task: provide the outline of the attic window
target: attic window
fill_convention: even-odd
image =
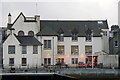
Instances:
[[[75,28],[71,31],[72,35],[72,41],[77,41],[78,39],[78,30]]]
[[[63,34],[64,32],[61,27],[58,31],[58,35],[59,33],[58,37],[58,41],[64,41],[64,35]]]
[[[34,32],[33,31],[29,31],[28,34],[30,36],[34,36]]]
[[[59,34],[58,37],[58,41],[64,41],[64,37],[63,34]]]
[[[87,42],[91,42],[92,40],[92,35],[93,37],[92,32],[92,30],[88,28],[85,32],[86,34],[86,40]]]
[[[19,31],[18,34],[18,36],[24,36],[24,32],[23,31]]]
[[[103,21],[98,21],[98,24],[103,24]]]

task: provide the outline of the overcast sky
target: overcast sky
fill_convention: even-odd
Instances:
[[[0,5],[0,26],[6,26],[7,22],[7,16],[9,12],[11,13],[12,17],[12,22],[14,21],[21,11],[26,16],[34,16],[35,14],[39,14],[41,17],[41,19],[54,19],[59,20],[63,19],[72,20],[70,19],[79,20],[108,20],[109,27],[114,24],[118,24],[118,1],[120,0],[35,0],[37,1],[33,0],[26,0],[26,3],[25,0],[18,0],[16,3],[15,0],[1,0]],[[37,2],[37,4],[35,3]],[[35,6],[37,5],[37,7]]]

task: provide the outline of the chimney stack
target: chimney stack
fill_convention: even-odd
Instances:
[[[36,24],[39,30],[40,30],[40,16],[39,15],[35,15],[35,20],[38,22]]]
[[[11,14],[9,12],[8,19],[8,24],[11,24]]]

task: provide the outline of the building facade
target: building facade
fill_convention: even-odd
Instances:
[[[20,14],[12,24],[11,21],[11,16],[9,13],[8,17],[8,21],[7,34],[8,34],[7,38],[3,44],[3,64],[5,68],[15,67],[20,68],[25,68],[40,67],[44,65],[54,65],[58,63],[66,64],[69,66],[74,67],[78,65],[78,62],[82,62],[87,63],[87,61],[93,61],[96,65],[102,62],[100,57],[102,52],[107,53],[109,53],[109,32],[108,25],[106,20],[83,21],[69,20],[42,20],[41,21],[40,16],[36,15],[35,17],[25,17],[22,12]]]
[[[120,29],[118,25],[114,25],[112,26],[111,27],[110,36],[109,40],[109,44],[110,54],[114,55],[118,55],[119,56],[118,60],[119,64],[119,68],[120,66]]]
[[[2,61],[3,59],[2,60],[3,52],[3,45],[2,45],[4,41],[7,34],[6,33],[7,30],[6,27],[0,27],[0,68],[2,68],[2,63],[3,65]]]

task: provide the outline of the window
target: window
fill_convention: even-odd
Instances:
[[[34,36],[34,32],[33,31],[29,31],[28,34],[30,36]]]
[[[87,42],[91,42],[92,40],[92,36],[90,35],[86,35],[86,40]]]
[[[38,46],[33,46],[33,54],[38,54]]]
[[[20,36],[24,36],[24,32],[23,31],[19,31],[18,34]]]
[[[8,54],[15,54],[15,45],[9,45],[8,48]]]
[[[107,36],[107,31],[104,31],[103,34],[105,36]]]
[[[57,57],[56,62],[59,63],[63,64],[64,62],[64,58],[58,58]]]
[[[78,36],[75,34],[73,34],[72,37],[72,41],[77,41],[78,40]]]
[[[72,64],[78,64],[78,58],[72,58]]]
[[[58,48],[58,54],[64,54],[64,46],[62,45],[63,46],[59,45]]]
[[[61,35],[58,35],[58,41],[64,41],[64,37],[63,34],[59,34]]]
[[[26,66],[27,64],[27,59],[26,58],[22,58],[22,66]]]
[[[51,58],[44,58],[44,64],[47,65],[51,65]]]
[[[115,41],[115,45],[114,43],[115,47],[118,47],[118,41]]]
[[[74,55],[78,55],[79,53],[79,51],[78,46],[71,46],[71,54]]]
[[[44,49],[51,49],[51,40],[44,40]]]
[[[9,66],[14,66],[14,58],[9,58]]]
[[[27,54],[27,46],[22,46],[22,54]]]
[[[92,53],[92,46],[85,46],[85,51],[86,55],[91,55]]]

